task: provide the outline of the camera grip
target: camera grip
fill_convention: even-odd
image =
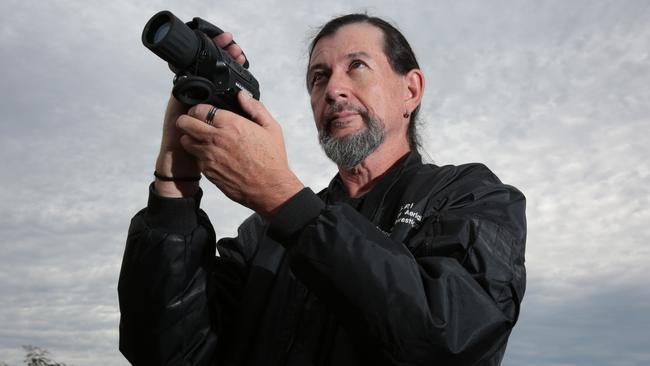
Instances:
[[[206,34],[208,37],[213,38],[225,32],[218,27],[209,22],[204,20],[199,17],[195,17],[192,21],[185,23],[189,28],[194,30],[198,30]],[[242,50],[242,54],[244,54],[245,60],[244,64],[242,66],[247,69],[249,68],[249,62]],[[232,44],[237,44],[233,39]]]

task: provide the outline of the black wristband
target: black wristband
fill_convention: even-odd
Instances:
[[[154,176],[158,179],[162,181],[174,181],[193,182],[198,181],[201,179],[201,175],[196,176],[192,177],[178,177],[164,176],[160,174],[156,171],[154,171]]]

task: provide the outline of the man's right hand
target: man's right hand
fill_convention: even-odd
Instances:
[[[163,176],[176,177],[184,177],[199,176],[201,173],[195,158],[184,150],[180,143],[180,138],[184,133],[176,127],[176,121],[181,115],[186,114],[189,107],[181,103],[175,97],[170,96],[164,118],[163,131],[160,151],[156,163],[156,171]],[[154,185],[155,189],[159,195],[166,197],[186,197],[194,195],[199,189],[199,182],[173,182],[156,179]],[[225,32],[213,39],[214,43],[219,47],[227,51],[234,60],[243,65],[246,59],[241,47],[233,42],[233,34]]]

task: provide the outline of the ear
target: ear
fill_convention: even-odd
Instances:
[[[412,113],[420,103],[423,95],[425,85],[425,81],[423,73],[418,69],[412,69],[404,75],[404,79],[406,84],[405,95],[404,103],[405,103],[406,112]]]

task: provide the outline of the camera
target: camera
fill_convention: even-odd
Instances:
[[[184,23],[169,11],[165,10],[157,13],[146,23],[142,35],[142,41],[144,46],[168,63],[169,67],[174,74],[172,94],[181,102],[190,106],[198,104],[209,104],[241,115],[245,115],[237,100],[236,96],[239,91],[247,92],[254,98],[259,100],[260,94],[258,80],[247,70],[248,60],[243,66],[233,60],[226,51],[216,46],[211,39],[224,32],[216,26],[196,16],[191,22]]]

